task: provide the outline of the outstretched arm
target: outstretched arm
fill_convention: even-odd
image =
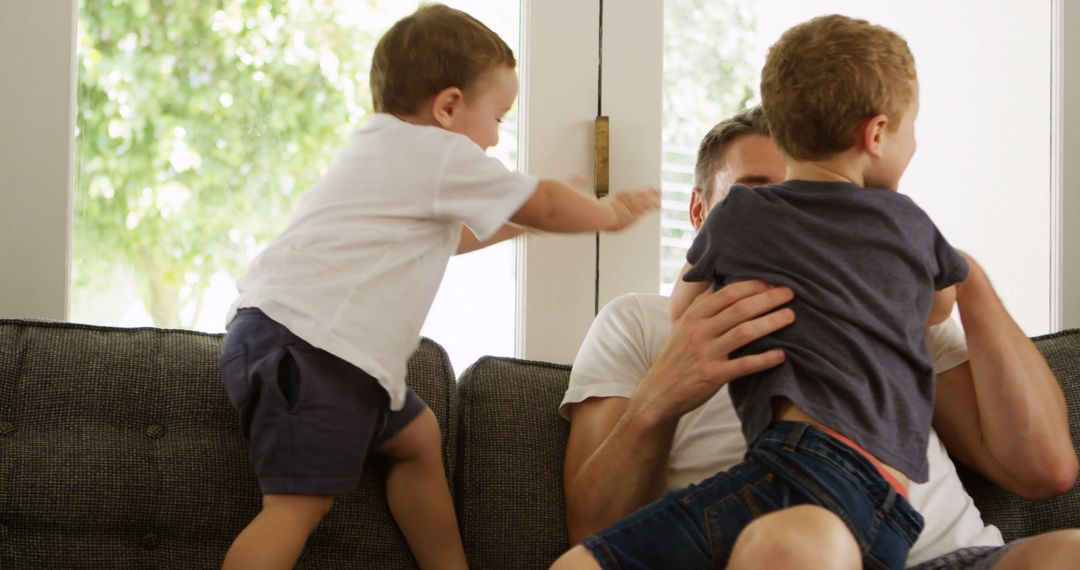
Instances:
[[[659,208],[659,191],[654,188],[620,192],[605,200],[599,200],[581,193],[565,183],[550,179],[539,180],[536,191],[509,220],[514,223],[541,230],[559,233],[571,233],[601,231],[618,231],[630,225],[646,213]]]
[[[460,240],[455,255],[458,255],[475,251],[517,236],[525,233],[524,228],[518,227],[512,224],[504,224],[494,235],[486,240],[479,240],[473,232],[467,227],[463,226]]]
[[[1039,351],[1007,312],[982,268],[968,256],[970,271],[968,278],[957,286],[957,302],[969,351],[969,362],[938,375],[934,425],[950,453],[1000,486],[1021,497],[1036,500],[1060,495],[1072,487],[1077,478],[1078,460],[1070,439],[1065,402],[1059,384]]]
[[[571,428],[564,465],[564,479],[569,537],[573,544],[607,527],[629,513],[661,496],[666,487],[666,470],[674,434],[680,418],[712,397],[721,387],[734,379],[781,364],[785,354],[778,350],[731,359],[730,352],[792,323],[795,314],[789,309],[775,310],[792,299],[791,289],[771,287],[759,281],[745,281],[700,296],[674,325],[670,337],[630,398],[592,398],[570,407]]]

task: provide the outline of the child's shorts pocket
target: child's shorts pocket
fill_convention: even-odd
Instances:
[[[250,411],[254,406],[252,400],[253,394],[256,400],[258,387],[252,386],[249,376],[247,352],[248,348],[245,343],[226,348],[219,360],[223,385],[232,404],[239,412],[244,435],[248,437],[251,415]]]

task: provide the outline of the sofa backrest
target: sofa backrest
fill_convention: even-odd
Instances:
[[[223,336],[176,330],[108,328],[73,324],[0,320],[0,568],[217,568],[230,542],[260,509],[261,497],[239,429],[239,421],[221,386],[217,363]],[[341,498],[312,537],[297,568],[413,568],[417,567],[386,506],[381,465],[371,461],[357,491]],[[457,397],[454,374],[445,351],[432,341],[424,340],[409,364],[409,383],[435,412],[444,434],[444,458],[449,482],[456,464]]]
[[[217,362],[223,336],[176,330],[109,328],[74,324],[0,320],[0,568],[215,568],[234,537],[259,510],[260,495],[238,427],[238,419],[221,386]],[[568,366],[506,358],[483,358],[464,373],[458,386],[445,350],[426,338],[410,361],[408,382],[434,411],[444,435],[443,452],[471,568],[546,568],[567,546],[561,465],[570,426],[556,414],[570,375]],[[356,491],[340,499],[312,537],[297,568],[413,568],[417,567],[385,504],[384,465],[372,460]],[[1012,538],[1063,527],[1080,527],[1080,488],[1054,500],[1037,504],[1020,500],[961,468],[962,477],[986,519]],[[1035,338],[1065,390],[1074,442],[1080,441],[1080,330]]]
[[[562,465],[570,425],[556,413],[568,383],[570,366],[507,358],[484,357],[464,372],[459,385],[459,396],[461,405],[455,503],[470,567],[476,569],[511,568],[521,570],[548,568],[553,560],[569,548],[563,498]]]

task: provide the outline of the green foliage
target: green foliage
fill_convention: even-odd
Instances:
[[[713,125],[747,107],[757,97],[756,71],[751,64],[757,35],[754,3],[746,0],[665,0],[663,112],[665,209],[662,224],[662,283],[673,283],[684,262],[686,248],[694,234],[687,217],[697,145]]]
[[[381,31],[344,19],[337,0],[82,0],[79,20],[77,154],[73,251],[73,287],[77,299],[114,286],[118,275],[133,274],[146,309],[158,327],[191,326],[211,276],[221,272],[238,278],[255,249],[282,228],[297,196],[317,180],[350,131],[370,109],[367,75],[371,52]],[[375,0],[349,0],[350,10],[360,18],[377,12]],[[181,307],[195,306],[189,322],[180,322]]]
[[[664,67],[664,141],[673,145],[696,147],[706,132],[717,122],[745,108],[755,96],[758,87],[754,83],[757,71],[751,67],[749,56],[756,41],[756,25],[753,3],[745,0],[665,0]]]

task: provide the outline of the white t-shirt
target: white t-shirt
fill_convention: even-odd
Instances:
[[[630,397],[644,374],[659,355],[671,331],[668,296],[631,293],[614,299],[602,309],[593,323],[574,361],[568,389],[560,406],[560,414],[567,418],[567,405],[581,402],[592,397]],[[952,462],[936,434],[931,431],[928,450],[929,480],[923,484],[912,484],[909,489],[911,503],[925,518],[924,529],[909,555],[907,565],[912,566],[964,547],[1004,544],[998,528],[983,523],[980,513],[963,487]],[[742,461],[747,445],[725,386],[713,398],[681,419],[676,430],[667,471],[668,490],[679,489],[701,481]],[[953,321],[949,320],[930,329],[927,340],[937,374],[968,361],[964,334]]]
[[[254,259],[248,271],[237,283],[239,296],[228,316],[230,321],[238,307],[256,307],[306,341],[353,364],[377,379],[390,395],[391,409],[399,410],[404,403],[406,362],[419,343],[419,335],[450,258],[457,248],[464,223],[482,240],[491,236],[534,194],[538,179],[508,169],[466,136],[436,127],[411,125],[389,114],[376,114],[357,132],[320,181],[303,196],[287,228]]]

